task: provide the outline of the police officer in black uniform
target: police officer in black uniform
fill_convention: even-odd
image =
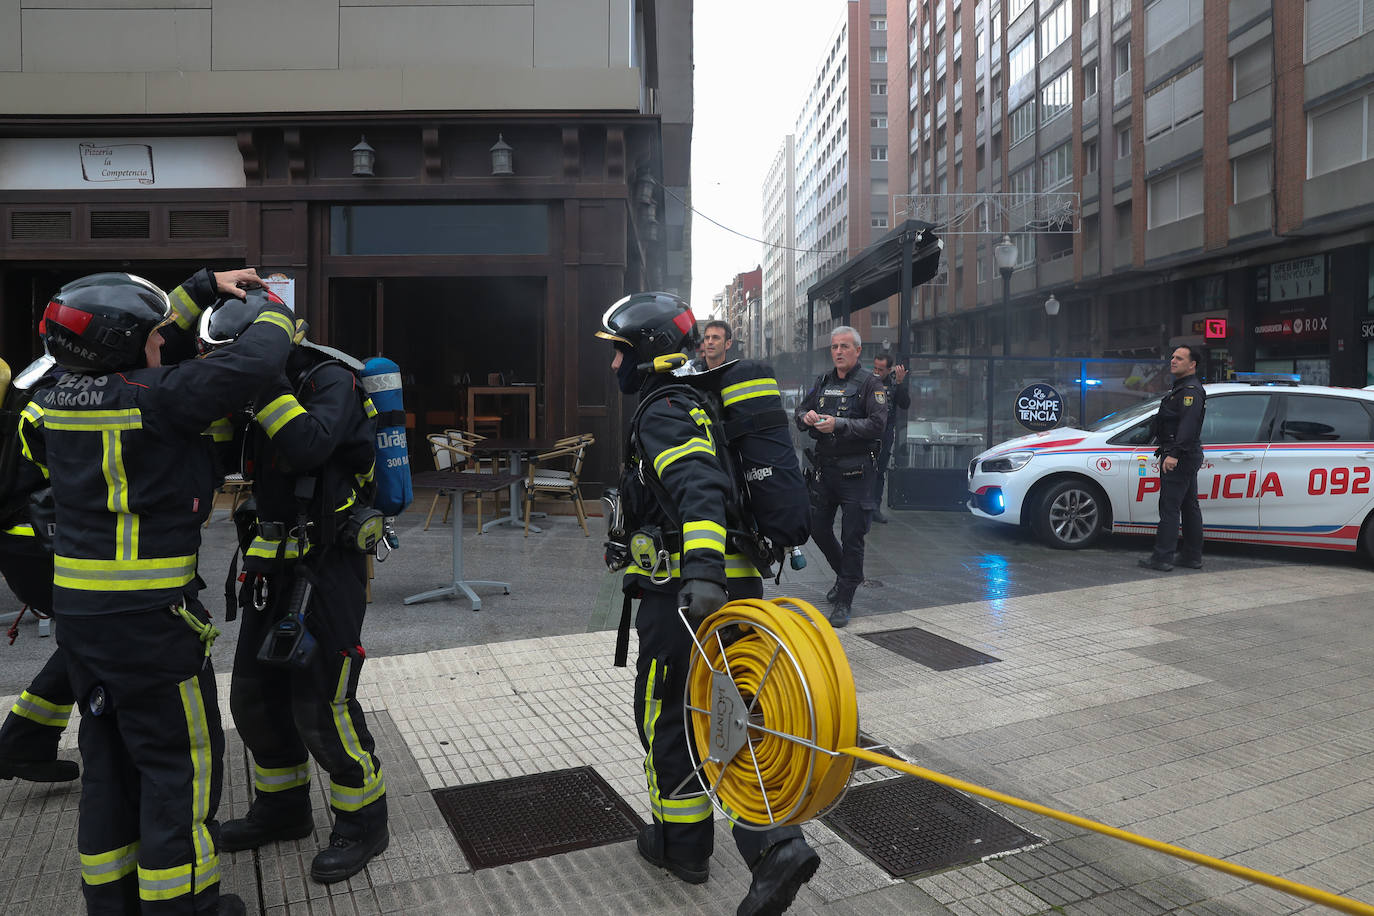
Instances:
[[[48,486],[38,467],[21,457],[17,431],[18,410],[25,406],[33,391],[56,382],[55,361],[45,355],[17,376],[5,398],[6,411],[5,434],[13,438],[0,445],[6,452],[4,464],[13,482],[0,509],[0,573],[17,598],[33,611],[46,615],[52,611],[53,562],[51,545],[38,536],[29,509],[30,495]],[[74,700],[64,652],[58,647],[0,725],[0,779],[16,778],[37,782],[59,782],[75,780],[80,773],[76,762],[57,758],[60,735],[68,724]]]
[[[20,433],[26,456],[50,476],[55,508],[53,607],[76,698],[82,709],[79,740],[83,763],[78,839],[84,895],[90,914],[245,913],[243,901],[233,894],[221,895],[216,812],[222,787],[224,739],[209,651],[217,632],[199,600],[198,551],[216,480],[209,427],[280,374],[293,344],[294,323],[287,310],[274,305],[261,312],[235,346],[195,360],[193,321],[218,294],[261,283],[252,269],[216,274],[204,269],[169,295],[142,279],[123,273],[94,274],[63,287],[46,307],[41,327],[47,351],[69,372],[53,386],[37,392],[22,413]]]
[[[1200,437],[1205,411],[1205,391],[1196,374],[1199,354],[1190,345],[1176,348],[1171,357],[1170,371],[1174,378],[1173,387],[1161,402],[1155,421],[1156,456],[1160,459],[1161,483],[1159,498],[1159,520],[1154,549],[1150,557],[1139,560],[1139,566],[1158,571],[1171,571],[1176,564],[1199,570],[1202,565],[1203,521],[1198,499],[1197,476],[1204,456]],[[1178,543],[1181,517],[1182,543]]]
[[[683,795],[696,787],[682,713],[693,637],[677,613],[682,606],[695,627],[732,598],[762,596],[762,576],[745,555],[735,551],[727,535],[727,508],[735,485],[722,466],[715,451],[725,443],[688,394],[654,395],[672,379],[651,369],[655,357],[696,351],[696,322],[686,302],[668,293],[653,292],[631,295],[609,307],[595,336],[615,343],[613,366],[623,394],[640,395],[642,406],[635,416],[621,497],[625,528],[661,542],[665,555],[652,569],[630,563],[622,587],[627,596],[641,599],[635,623],[639,639],[635,686],[635,719],[646,754],[645,767],[654,820],[638,834],[637,849],[645,859],[693,885],[707,881],[713,845],[712,806],[706,794]],[[735,827],[733,833],[738,850],[753,872],[749,892],[736,911],[739,916],[782,913],[817,869],[820,860],[794,825],[758,831]]]
[[[847,626],[854,594],[863,580],[864,539],[870,527],[871,515],[876,506],[875,485],[878,452],[888,413],[887,389],[874,374],[858,365],[861,343],[858,331],[844,325],[832,331],[830,348],[834,369],[819,377],[794,413],[798,427],[816,440],[815,471],[811,479],[812,537],[838,577],[826,599],[835,602],[828,621],[835,627]],[[834,538],[833,523],[837,508],[842,511],[841,543]]]
[[[330,805],[334,818],[329,845],[313,858],[310,876],[320,883],[335,883],[354,875],[389,845],[386,792],[380,760],[356,693],[365,656],[361,635],[366,607],[366,558],[349,524],[370,514],[377,524],[381,514],[370,511],[375,451],[375,414],[353,371],[324,350],[304,341],[290,355],[284,375],[259,398],[244,450],[256,515],[245,550],[246,587],[240,592],[243,615],[229,693],[232,717],[253,758],[255,799],[246,815],[224,823],[221,846],[229,852],[255,848],[270,842],[308,837],[313,831],[310,756],[329,774]],[[201,345],[212,349],[236,337],[254,303],[252,294],[247,305],[228,299],[202,317]],[[304,613],[300,639],[314,639],[314,652],[293,660],[288,657],[292,645],[278,627]]]
[[[885,351],[874,358],[874,373],[882,382],[885,388],[888,405],[888,416],[883,432],[881,449],[877,465],[874,495],[876,507],[873,513],[873,520],[884,524],[888,521],[882,511],[883,493],[892,452],[894,447],[898,414],[898,409],[907,410],[911,406],[909,389],[906,382],[907,371],[904,365],[894,365],[894,359],[891,353]]]

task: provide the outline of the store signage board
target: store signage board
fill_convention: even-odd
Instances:
[[[234,137],[154,137],[20,138],[0,139],[0,190],[79,190],[202,188],[245,187],[243,161]]]

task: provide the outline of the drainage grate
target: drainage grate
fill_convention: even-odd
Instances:
[[[643,823],[600,775],[588,766],[433,791],[434,799],[473,869],[488,868],[633,839]]]
[[[861,634],[867,640],[934,670],[943,671],[997,662],[999,659],[915,627]]]
[[[876,738],[860,730],[857,736],[857,746],[875,753],[901,758],[890,745],[880,743]],[[870,769],[879,768],[883,765],[864,760],[856,760],[854,768],[855,772]]]
[[[841,804],[822,819],[838,834],[894,877],[903,878],[916,876],[954,866],[976,863],[994,855],[1038,844],[1042,840],[963,795],[928,781],[910,775],[851,787]]]

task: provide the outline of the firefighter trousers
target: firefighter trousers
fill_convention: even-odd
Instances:
[[[356,692],[364,657],[360,639],[366,603],[365,557],[361,554],[331,551],[310,563],[315,587],[307,609],[306,625],[317,642],[311,663],[303,667],[273,665],[259,661],[257,655],[271,627],[287,613],[296,569],[268,576],[266,608],[244,607],[230,690],[232,719],[254,759],[255,817],[266,822],[287,820],[309,810],[310,756],[329,774],[335,833],[358,840],[385,826],[387,813],[381,765]]]
[[[58,637],[67,656],[72,685],[82,709],[78,741],[83,761],[78,837],[83,889],[89,915],[216,913],[218,911],[220,868],[216,847],[219,826],[215,818],[222,788],[224,743],[214,675],[205,644],[186,622],[165,607],[146,611],[99,615],[58,615]],[[201,622],[209,618],[196,602],[188,604]]]
[[[60,736],[68,724],[74,698],[65,652],[58,646],[28,688],[20,696],[0,727],[0,757],[24,761],[49,761],[56,758]]]
[[[692,635],[679,617],[675,594],[645,591],[641,598],[635,622],[639,640],[634,699],[637,730],[646,753],[644,764],[654,822],[659,823],[664,856],[675,861],[692,862],[708,860],[713,850],[712,804],[694,777],[684,716],[686,680],[693,646]],[[731,827],[739,854],[751,868],[775,843],[803,835],[799,827],[789,826],[760,831]],[[761,579],[731,580],[730,598],[762,596]]]

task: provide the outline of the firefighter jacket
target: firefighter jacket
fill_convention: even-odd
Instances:
[[[258,518],[257,530],[245,553],[245,569],[264,572],[275,570],[282,561],[297,560],[319,544],[331,542],[339,518],[360,499],[370,504],[374,469],[376,412],[362,390],[357,374],[334,360],[317,363],[313,353],[302,348],[293,355],[285,376],[260,399],[253,427],[249,432],[245,478],[252,480]],[[307,528],[299,530],[303,518]]]
[[[209,514],[215,483],[210,438],[204,434],[213,421],[253,398],[267,381],[280,374],[291,349],[295,322],[283,308],[262,312],[236,342],[200,359],[184,360],[173,365],[96,375],[70,373],[36,395],[22,413],[20,431],[24,454],[49,476],[56,506],[54,608],[62,614],[85,615],[138,611],[179,603],[198,588],[196,571],[201,525]],[[200,274],[172,294],[178,334],[169,328],[167,352],[186,351],[186,338],[202,305],[214,300],[214,284]]]
[[[876,375],[857,365],[842,379],[834,368],[818,378],[809,392],[795,410],[794,417],[797,427],[815,439],[817,460],[823,465],[842,458],[877,454],[888,417],[887,389]],[[804,423],[803,418],[809,410],[836,418],[835,430],[830,433],[823,433]]]
[[[1195,375],[1189,375],[1175,380],[1170,391],[1162,400],[1154,422],[1156,453],[1158,457],[1198,457],[1202,456],[1201,429],[1205,411],[1205,389]]]
[[[727,506],[738,502],[738,494],[717,453],[727,447],[721,432],[713,430],[709,414],[685,393],[654,397],[654,389],[664,384],[655,379],[641,396],[652,401],[638,413],[630,441],[639,443],[629,456],[629,468],[622,490],[626,514],[626,531],[656,530],[662,533],[668,555],[656,573],[632,562],[626,569],[622,590],[631,594],[646,591],[677,593],[683,581],[690,579],[710,580],[727,589],[734,579],[761,578],[758,569],[743,555],[727,547]]]

